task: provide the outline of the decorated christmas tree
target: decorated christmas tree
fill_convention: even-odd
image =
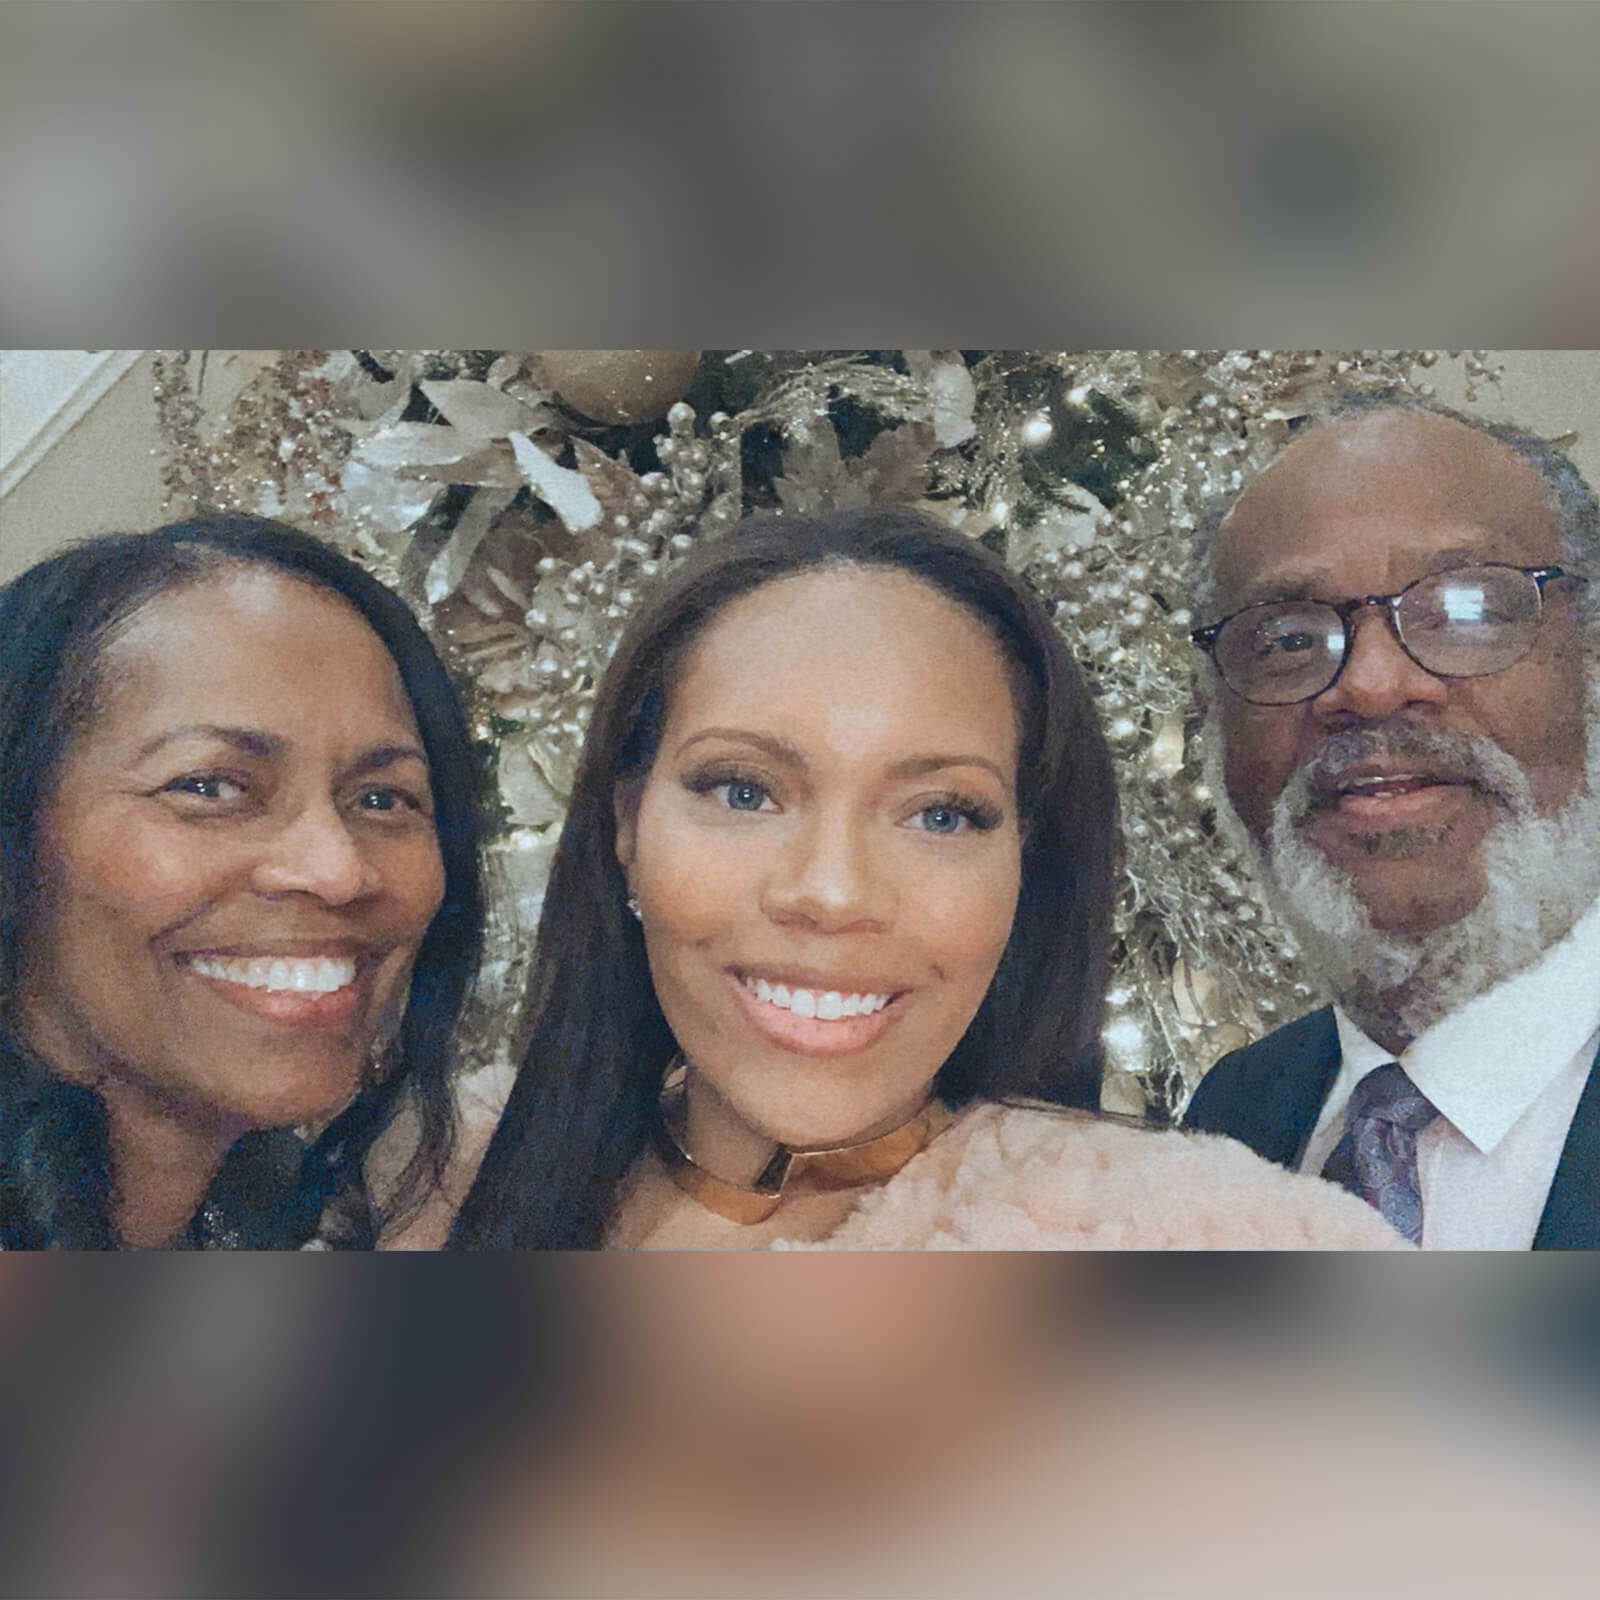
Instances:
[[[156,399],[168,452],[163,474],[174,515],[206,507],[284,517],[335,542],[404,594],[461,671],[502,824],[493,843],[498,887],[470,1063],[493,1082],[530,947],[542,887],[598,680],[631,613],[676,562],[751,511],[806,513],[877,503],[916,504],[997,551],[1043,598],[1089,677],[1118,765],[1125,850],[1106,1038],[1106,1106],[1167,1121],[1216,1057],[1321,1000],[1216,823],[1192,707],[1187,568],[1196,521],[1283,446],[1295,424],[1336,392],[1396,388],[1426,395],[1433,352],[559,351],[376,351],[281,353],[222,406],[206,403],[201,352],[167,352],[157,364]],[[1469,389],[1495,376],[1480,355],[1459,352]]]

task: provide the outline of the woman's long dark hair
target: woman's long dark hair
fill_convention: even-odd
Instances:
[[[906,508],[882,507],[818,517],[752,519],[698,554],[629,627],[600,689],[546,894],[529,990],[528,1043],[509,1104],[456,1224],[452,1244],[468,1248],[572,1248],[598,1245],[620,1181],[644,1145],[662,1077],[676,1046],[653,990],[641,931],[625,907],[626,885],[616,857],[615,795],[641,784],[655,758],[676,673],[699,633],[728,603],[779,578],[838,564],[905,571],[959,604],[985,625],[1007,658],[1021,726],[1018,797],[1022,842],[1020,896],[1011,934],[986,998],[937,1077],[937,1092],[949,1103],[1016,1095],[1081,1106],[1097,1105],[1115,846],[1116,797],[1109,754],[1080,674],[1039,600],[997,557],[931,518]]]
[[[450,1154],[453,1125],[450,1094],[453,1034],[476,968],[483,924],[476,762],[462,705],[434,649],[403,602],[378,580],[319,540],[282,524],[242,516],[208,516],[143,533],[90,539],[40,563],[0,589],[0,1244],[7,1248],[114,1248],[104,1104],[96,1093],[58,1079],[23,1037],[20,1016],[23,950],[42,895],[37,832],[72,741],[94,709],[99,659],[109,636],[150,600],[241,566],[273,569],[341,596],[358,611],[392,656],[408,695],[430,766],[446,893],[416,958],[404,1017],[382,1082],[364,1089],[307,1149],[286,1130],[248,1133],[229,1152],[207,1198],[187,1241],[282,1249],[306,1242],[328,1211],[331,1242],[370,1247],[381,1220],[366,1186],[362,1165],[374,1141],[409,1100],[420,1128],[419,1146],[388,1203],[388,1215],[402,1211]]]

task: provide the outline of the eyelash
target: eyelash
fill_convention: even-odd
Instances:
[[[234,805],[248,796],[248,785],[230,774],[210,772],[183,774],[162,786],[157,792],[182,795],[216,806]],[[385,815],[397,808],[420,814],[424,811],[423,803],[416,795],[405,789],[388,785],[369,785],[359,790],[356,799],[358,808],[367,815]],[[371,807],[361,804],[368,796],[389,795],[399,802],[398,807],[386,808]],[[240,792],[235,796],[199,793],[201,785],[215,786],[229,784]]]
[[[1002,820],[1002,812],[990,804],[954,793],[949,793],[929,800],[919,807],[915,816],[926,817],[935,810],[948,812],[965,821],[972,831],[986,832],[998,827]],[[958,829],[949,830],[928,828],[924,831],[944,836],[952,836],[966,830]]]
[[[229,784],[240,791],[238,798],[243,798],[245,786],[240,780],[228,774],[215,772],[198,772],[183,775],[162,786],[160,793],[174,793],[220,804],[232,803],[221,796],[199,793],[199,786]]]
[[[424,809],[421,800],[414,794],[407,790],[392,786],[380,785],[363,788],[358,795],[358,801],[370,795],[387,795],[395,797],[405,809],[419,813]],[[363,810],[372,811],[378,808],[361,807]]]
[[[998,827],[1003,819],[999,809],[987,803],[953,792],[933,797],[919,806],[912,816],[925,817],[932,812],[945,810],[964,822],[971,831],[986,832]],[[738,769],[722,768],[691,774],[685,781],[689,790],[698,795],[708,795],[720,790],[730,791],[741,787],[757,791],[764,802],[772,797],[769,785],[761,779]],[[762,807],[733,807],[730,794],[723,797],[726,809],[744,814],[758,814]],[[927,829],[923,831],[937,836],[953,837],[967,829]]]
[[[699,795],[709,795],[718,790],[731,790],[737,787],[753,789],[759,793],[763,801],[771,798],[771,787],[760,778],[734,768],[714,768],[692,774],[684,781],[690,792]],[[724,795],[724,803],[727,810],[753,815],[762,808],[759,804],[753,808],[732,806],[729,796]]]

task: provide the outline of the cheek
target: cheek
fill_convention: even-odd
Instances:
[[[43,888],[47,901],[55,906],[59,925],[70,926],[89,917],[102,935],[150,939],[220,892],[231,876],[232,867],[225,854],[198,846],[193,839],[178,841],[162,831],[105,824],[82,825],[45,853]]]
[[[1530,661],[1526,671],[1505,673],[1498,681],[1489,679],[1462,687],[1473,691],[1475,722],[1522,765],[1530,780],[1537,809],[1547,813],[1558,809],[1573,797],[1583,777],[1586,754],[1585,688],[1580,664],[1563,662],[1550,667]]]
[[[932,962],[948,976],[986,990],[1008,941],[1014,921],[1020,885],[1020,848],[1014,845],[1002,856],[999,850],[987,860],[930,868],[919,862],[919,869],[906,875],[907,888],[901,899],[901,925],[908,934],[926,936]]]
[[[391,846],[381,867],[382,877],[398,922],[410,929],[413,941],[419,944],[443,902],[446,890],[446,879],[442,856],[436,839],[430,835]]]
[[[1258,838],[1265,835],[1273,806],[1297,766],[1297,718],[1287,714],[1274,714],[1233,706],[1220,712],[1216,728],[1222,744],[1224,781],[1228,797],[1247,829]]]
[[[681,802],[647,787],[637,815],[633,863],[628,877],[634,891],[651,909],[651,927],[666,940],[692,941],[711,936],[759,901],[760,884],[769,861],[772,843],[762,828],[707,828],[684,819]]]
[[[30,954],[28,985],[49,1019],[59,1005],[114,1049],[131,1053],[151,1048],[174,1004],[156,942],[165,931],[182,923],[216,891],[192,848],[187,853],[143,829],[118,826],[75,828],[65,838],[46,841],[41,867],[39,937]]]

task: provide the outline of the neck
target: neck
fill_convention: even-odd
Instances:
[[[690,1065],[684,1079],[682,1147],[698,1166],[728,1183],[744,1186],[756,1183],[784,1142],[749,1123],[721,1093]],[[790,1149],[825,1150],[863,1144],[905,1126],[927,1103],[930,1091],[924,1090],[917,1098],[856,1131],[822,1140],[794,1140]]]
[[[1339,1005],[1364,1033],[1391,1055],[1398,1058],[1413,1041],[1417,1033],[1412,1024],[1403,1019],[1405,1012],[1404,996],[1397,995],[1372,998],[1356,996],[1339,997]]]
[[[749,1125],[719,1092],[691,1067],[685,1077],[683,1108],[683,1145],[697,1164],[724,1181],[741,1186],[753,1184],[777,1151],[779,1141]]]
[[[160,1100],[140,1088],[109,1081],[95,1085],[106,1106],[109,1156],[113,1182],[112,1221],[119,1240],[129,1248],[168,1248],[180,1239],[211,1184],[228,1149],[247,1128],[213,1115],[201,1115]]]

